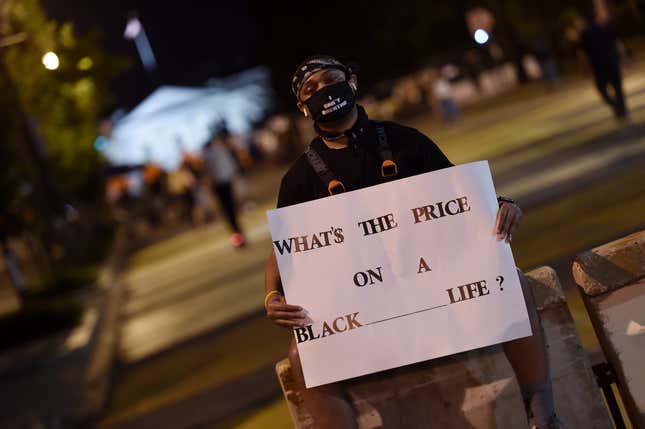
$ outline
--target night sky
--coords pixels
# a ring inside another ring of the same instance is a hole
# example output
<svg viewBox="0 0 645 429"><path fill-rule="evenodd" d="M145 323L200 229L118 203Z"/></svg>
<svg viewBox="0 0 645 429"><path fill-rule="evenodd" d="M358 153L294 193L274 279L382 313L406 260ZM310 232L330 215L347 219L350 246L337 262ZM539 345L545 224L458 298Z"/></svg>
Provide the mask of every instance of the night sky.
<svg viewBox="0 0 645 429"><path fill-rule="evenodd" d="M253 15L249 9L247 0L237 0L233 2L205 1L171 1L165 0L145 1L123 0L106 2L101 0L41 0L50 17L62 21L73 21L79 33L98 30L102 36L103 45L109 52L126 56L131 59L132 68L115 80L112 85L116 103L131 107L143 98L152 88L152 82L141 65L133 42L125 39L123 34L128 15L132 10L137 12L148 35L159 65L161 82L166 84L201 85L210 77L226 75L257 64L258 60L255 50L258 38Z"/></svg>
<svg viewBox="0 0 645 429"><path fill-rule="evenodd" d="M307 8L312 2L288 0L175 1L163 0L41 0L49 16L61 21L73 21L79 33L100 30L105 50L131 58L132 68L111 83L116 106L133 107L150 92L153 85L140 63L133 42L123 39L123 33L128 14L132 11L137 12L147 32L159 65L161 84L202 85L210 77L220 77L260 64L268 65L273 73L274 85L281 100L289 101L289 79L295 67L304 57L317 53L329 53L347 61L354 61L362 66L361 84L371 83L424 63L434 54L447 47L454 48L469 43L460 1L438 2L408 0L404 7L392 1L380 2L362 0L321 2L317 8Z"/></svg>

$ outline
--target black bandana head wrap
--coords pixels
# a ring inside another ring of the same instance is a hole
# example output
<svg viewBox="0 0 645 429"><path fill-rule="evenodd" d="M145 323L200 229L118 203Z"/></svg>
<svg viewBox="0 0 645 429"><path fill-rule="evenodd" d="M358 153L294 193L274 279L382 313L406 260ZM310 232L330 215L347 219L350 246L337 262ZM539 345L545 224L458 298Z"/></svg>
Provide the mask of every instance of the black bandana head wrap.
<svg viewBox="0 0 645 429"><path fill-rule="evenodd" d="M346 66L339 61L332 57L323 55L317 55L306 59L300 64L294 73L291 84L291 88L296 98L298 98L299 92L306 81L317 71L328 69L337 69L343 71L346 75L347 79L352 72L351 68Z"/></svg>

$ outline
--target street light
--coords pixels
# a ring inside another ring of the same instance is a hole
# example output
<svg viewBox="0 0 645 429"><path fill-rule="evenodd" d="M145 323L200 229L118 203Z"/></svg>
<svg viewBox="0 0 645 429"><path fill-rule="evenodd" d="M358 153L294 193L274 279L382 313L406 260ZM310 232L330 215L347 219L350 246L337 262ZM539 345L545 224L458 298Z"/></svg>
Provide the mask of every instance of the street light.
<svg viewBox="0 0 645 429"><path fill-rule="evenodd" d="M474 38L477 43L482 45L489 41L489 35L487 31L483 29L479 28L481 29L477 29L474 33Z"/></svg>
<svg viewBox="0 0 645 429"><path fill-rule="evenodd" d="M157 70L157 62L148 38L141 22L136 15L132 15L128 21L124 32L124 36L126 39L134 41L142 63L145 69L152 74Z"/></svg>
<svg viewBox="0 0 645 429"><path fill-rule="evenodd" d="M49 51L42 58L42 62L45 68L49 70L57 70L60 64L58 56L53 52Z"/></svg>

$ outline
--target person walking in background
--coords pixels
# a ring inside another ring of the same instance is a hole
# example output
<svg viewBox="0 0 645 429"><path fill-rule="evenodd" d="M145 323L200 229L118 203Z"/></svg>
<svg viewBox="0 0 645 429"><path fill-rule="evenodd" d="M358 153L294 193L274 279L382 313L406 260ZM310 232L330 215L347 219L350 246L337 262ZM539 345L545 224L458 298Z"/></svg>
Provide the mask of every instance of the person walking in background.
<svg viewBox="0 0 645 429"><path fill-rule="evenodd" d="M184 154L181 166L174 172L170 176L169 185L172 184L172 189L173 193L179 196L183 203L181 206L182 219L186 219L190 220L193 227L198 226L194 221L193 214L195 210L196 204L194 196L195 192L194 191L198 183L197 175L192 170L190 164L190 157L188 154Z"/></svg>
<svg viewBox="0 0 645 429"><path fill-rule="evenodd" d="M560 83L560 75L556 57L546 37L543 37L536 39L532 45L532 50L539 64L542 73L542 77L548 88L554 89L558 87Z"/></svg>
<svg viewBox="0 0 645 429"><path fill-rule="evenodd" d="M237 219L237 205L234 197L233 188L233 183L238 172L238 164L224 141L224 134L221 129L210 142L205 145L203 153L203 159L205 172L210 178L213 192L217 197L231 229L233 233L230 240L231 244L238 249L246 245L246 241Z"/></svg>
<svg viewBox="0 0 645 429"><path fill-rule="evenodd" d="M447 122L453 122L457 120L459 115L459 110L453 96L452 86L442 69L433 84L433 92L434 96L439 102L440 109L443 119Z"/></svg>
<svg viewBox="0 0 645 429"><path fill-rule="evenodd" d="M588 16L587 26L583 31L580 37L580 47L586 54L593 72L596 86L603 99L613 110L615 116L620 119L627 117L627 110L622 85L621 67L620 66L621 52L624 52L624 48L613 29L609 24L609 18L607 10L592 8ZM611 85L613 94L607 90Z"/></svg>
<svg viewBox="0 0 645 429"><path fill-rule="evenodd" d="M146 207L147 217L149 224L154 227L159 226L163 223L166 206L167 195L166 191L167 185L167 174L160 166L150 163L144 166L142 174L145 187L145 197L147 201Z"/></svg>

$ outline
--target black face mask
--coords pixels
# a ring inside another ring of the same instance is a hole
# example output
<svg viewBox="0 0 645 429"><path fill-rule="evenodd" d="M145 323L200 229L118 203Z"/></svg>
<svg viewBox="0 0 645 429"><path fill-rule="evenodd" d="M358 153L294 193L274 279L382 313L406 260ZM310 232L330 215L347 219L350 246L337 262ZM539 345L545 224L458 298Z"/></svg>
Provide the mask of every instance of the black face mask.
<svg viewBox="0 0 645 429"><path fill-rule="evenodd" d="M355 105L355 98L353 90L347 81L342 81L325 87L316 92L308 99L304 102L312 116L313 120L320 123L324 123L336 121L342 118L350 112Z"/></svg>

